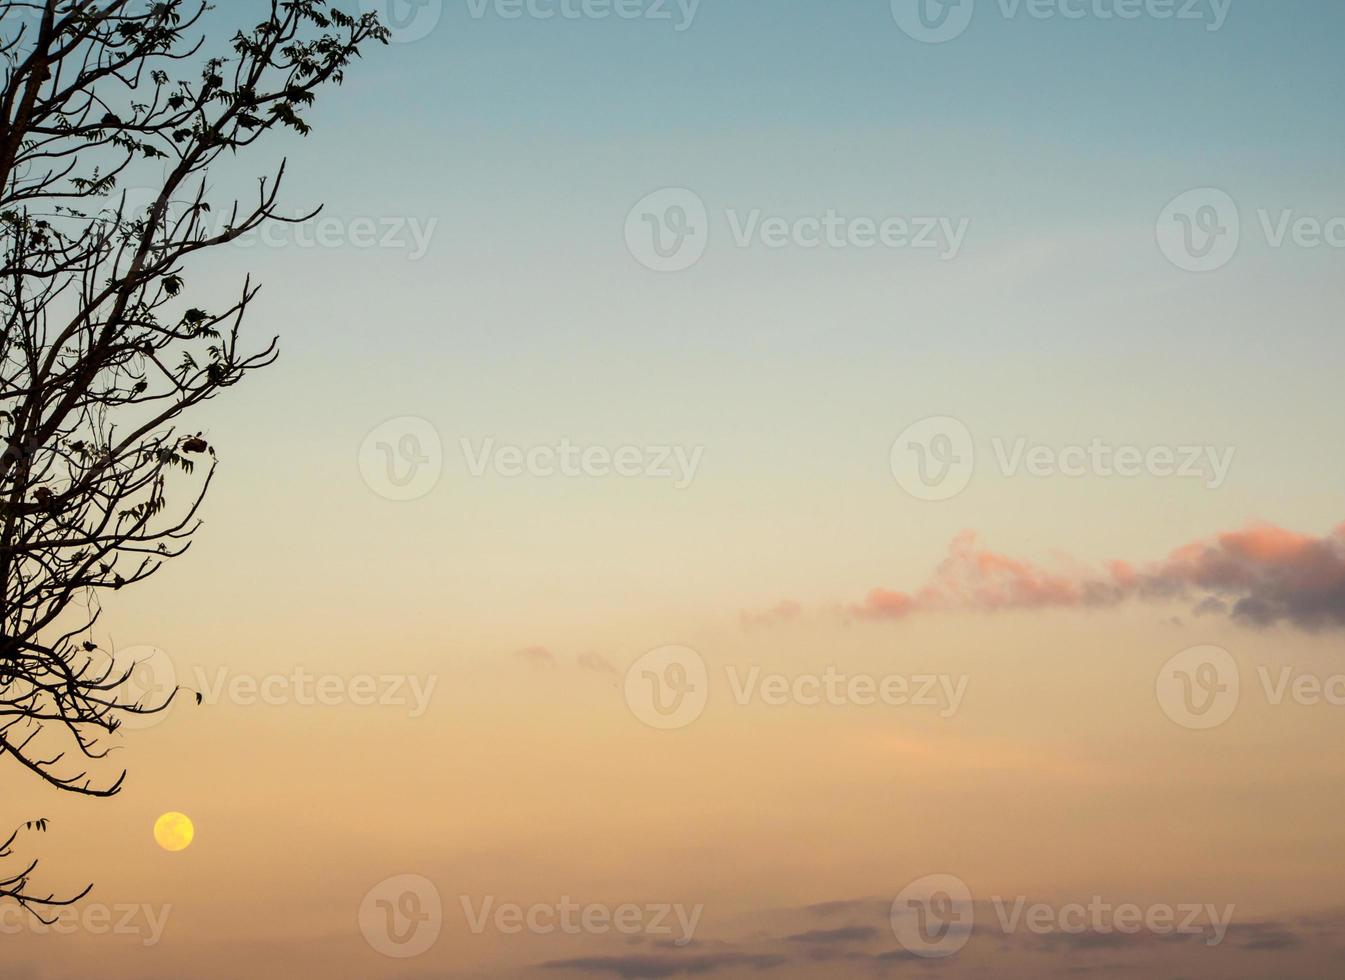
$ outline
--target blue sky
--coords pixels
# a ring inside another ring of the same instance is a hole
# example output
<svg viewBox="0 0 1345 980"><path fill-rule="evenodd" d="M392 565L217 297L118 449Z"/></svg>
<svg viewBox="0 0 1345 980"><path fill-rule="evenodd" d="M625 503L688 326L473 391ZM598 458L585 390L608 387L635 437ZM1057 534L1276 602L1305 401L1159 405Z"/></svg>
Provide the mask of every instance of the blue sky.
<svg viewBox="0 0 1345 980"><path fill-rule="evenodd" d="M678 34L667 22L472 18L464 1L445 4L437 27L421 40L400 45L381 73L398 95L387 103L369 82L364 90L389 128L411 123L426 136L446 138L445 126L590 142L613 136L706 135L724 129L922 127L1002 131L1110 153L1123 149L1167 157L1263 146L1268 139L1318 147L1340 147L1340 129L1328 97L1342 79L1335 45L1345 12L1328 3L1293 0L1286 3L1236 2L1217 33L1200 22L1036 19L1024 12L1006 20L995 0L983 0L965 35L942 46L916 44L898 30L886 2L820 4L792 1L703 2L690 29Z"/></svg>
<svg viewBox="0 0 1345 980"><path fill-rule="evenodd" d="M948 44L922 44L901 32L887 3L705 2L685 32L666 22L473 18L465 1L445 4L423 38L372 52L316 109L314 136L288 142L294 208L323 200L338 219L393 216L438 224L425 257L377 249L250 249L218 268L232 277L255 269L267 285L252 329L282 335L283 362L219 420L267 418L256 437L340 458L378 420L409 414L432 420L449 444L489 432L527 442L567 434L708 444L707 478L755 489L759 519L790 523L809 497L792 476L832 486L854 509L842 536L927 535L911 567L925 569L959 528L974 525L1049 547L1077 539L1091 554L1149 550L1258 518L1319 531L1336 523L1343 463L1318 451L1322 439L1340 436L1334 381L1345 346L1338 327L1341 249L1269 249L1256 230L1257 208L1326 217L1345 214L1338 178L1345 125L1333 98L1345 72L1335 49L1345 11L1330 2L1234 2L1218 32L1197 21L1005 18L997 0L980 0L968 31ZM934 413L963 418L975 432L1081 442L1095 434L1146 444L1192 440L1240 447L1233 479L1215 495L1150 481L1052 485L1051 492L988 481L932 515L892 497L885 452L907 423ZM786 215L944 215L971 221L957 261L880 251L729 248L728 211ZM662 276L641 267L623 247L622 226L635 201L663 186L692 188L709 206L711 249L693 269ZM1175 269L1155 247L1155 219L1176 194L1210 185L1230 192L1243 213L1244 244L1229 266L1202 276ZM604 497L516 512L606 524L614 503ZM418 516L450 539L440 510ZM274 422L296 395L308 410ZM734 510L732 493L706 507ZM868 561L893 561L877 543ZM509 511L508 495L483 506ZM1037 518L1058 531L1033 534Z"/></svg>

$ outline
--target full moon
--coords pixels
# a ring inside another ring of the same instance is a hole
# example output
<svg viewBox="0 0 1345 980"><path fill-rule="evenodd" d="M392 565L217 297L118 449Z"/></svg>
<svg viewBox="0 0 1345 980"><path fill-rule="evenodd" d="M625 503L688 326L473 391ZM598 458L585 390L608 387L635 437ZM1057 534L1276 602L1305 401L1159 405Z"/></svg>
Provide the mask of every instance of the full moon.
<svg viewBox="0 0 1345 980"><path fill-rule="evenodd" d="M154 826L154 839L166 851L175 852L185 850L194 840L194 824L188 816L179 812L168 812L159 817Z"/></svg>

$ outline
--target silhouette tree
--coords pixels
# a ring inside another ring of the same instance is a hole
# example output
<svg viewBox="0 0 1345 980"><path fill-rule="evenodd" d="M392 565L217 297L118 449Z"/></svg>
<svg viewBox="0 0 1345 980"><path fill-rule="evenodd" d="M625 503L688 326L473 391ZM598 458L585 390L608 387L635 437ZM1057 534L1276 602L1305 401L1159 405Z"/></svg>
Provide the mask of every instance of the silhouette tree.
<svg viewBox="0 0 1345 980"><path fill-rule="evenodd" d="M102 594L141 582L188 548L215 468L214 451L199 433L182 432L180 416L275 360L276 341L249 351L240 342L240 325L258 290L250 279L223 309L190 305L186 277L201 252L225 245L270 220L284 220L275 211L285 164L257 183L256 197L217 208L207 198L207 170L224 154L240 154L276 127L308 134L304 116L320 86L336 82L367 42L386 43L389 34L373 14L348 15L319 0L271 0L265 20L218 43L197 32L214 10L206 0L0 0L0 316L0 755L60 791L100 797L118 793L126 773L101 765L125 716L164 710L178 692L151 701L127 692L131 669L92 639ZM14 898L35 913L73 900L35 894L28 884L35 862L16 874L0 874L0 898ZM8 858L15 836L0 845L0 858ZM149 188L140 200L127 189Z"/></svg>

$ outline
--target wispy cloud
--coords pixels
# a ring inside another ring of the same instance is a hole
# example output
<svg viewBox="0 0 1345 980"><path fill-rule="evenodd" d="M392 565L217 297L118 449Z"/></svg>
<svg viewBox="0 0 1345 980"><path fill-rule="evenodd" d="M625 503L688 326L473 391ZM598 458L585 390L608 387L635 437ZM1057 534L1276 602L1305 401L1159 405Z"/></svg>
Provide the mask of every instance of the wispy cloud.
<svg viewBox="0 0 1345 980"><path fill-rule="evenodd" d="M799 618L803 611L802 605L795 600L785 599L766 609L758 611L744 611L740 613L740 621L745 628L780 625L791 622Z"/></svg>
<svg viewBox="0 0 1345 980"><path fill-rule="evenodd" d="M615 676L620 676L620 672L611 662L601 655L593 653L584 653L579 656L577 661L578 667L582 670Z"/></svg>
<svg viewBox="0 0 1345 980"><path fill-rule="evenodd" d="M514 655L532 666L540 668L549 668L557 666L556 657L547 649L540 646L533 646L516 651Z"/></svg>

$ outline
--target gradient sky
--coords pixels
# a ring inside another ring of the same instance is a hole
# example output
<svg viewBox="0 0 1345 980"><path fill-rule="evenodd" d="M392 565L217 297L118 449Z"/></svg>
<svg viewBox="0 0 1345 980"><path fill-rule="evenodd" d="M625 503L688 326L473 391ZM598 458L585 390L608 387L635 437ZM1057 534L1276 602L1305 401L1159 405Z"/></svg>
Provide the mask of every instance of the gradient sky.
<svg viewBox="0 0 1345 980"><path fill-rule="evenodd" d="M429 5L421 37L372 52L319 101L308 140L281 138L218 176L226 189L289 156L286 202L340 218L436 222L428 249L237 246L188 276L198 296L226 296L251 271L265 284L249 325L258 341L280 334L282 360L196 417L223 460L194 551L151 582L110 599L100 641L167 650L184 684L203 672L414 676L436 686L419 718L404 706L186 705L126 741L127 789L113 801L64 800L9 771L0 816L51 818L40 884L57 890L96 881L95 902L172 907L161 943L134 936L5 936L7 976L141 978L317 975L352 978L670 976L1043 976L1109 969L1126 976L1318 977L1345 944L1340 706L1271 705L1253 687L1256 670L1339 673L1342 632L1192 615L1188 599L985 609L972 602L889 622L854 612L875 587L913 593L932 580L958 534L972 528L989 550L1084 583L1115 559L1142 567L1189 543L1264 522L1325 540L1345 518L1339 401L1345 249L1269 248L1255 212L1343 217L1345 7L1329 0L1235 0L1219 31L1188 21L1005 18L996 0L981 0L965 35L935 46L904 35L885 1L705 0L687 31L666 22L473 18L467 0ZM956 874L981 903L992 898L1236 904L1238 929L1217 949L1153 940L1089 945L983 933L938 966L896 958L885 909L909 881ZM554 902L565 894L583 902L705 905L693 951L599 937L472 935L459 901ZM951 718L921 707L736 705L722 678L729 665L742 670L965 675L967 699ZM734 248L728 210L776 215L939 216L970 221L957 259L877 249ZM992 439L1038 443L1235 447L1229 479L1005 476L993 465ZM703 447L696 480L472 476L459 443ZM706 714L682 731L654 732L633 716L621 692L627 667L667 643L694 647L715 677ZM1243 245L1227 267L1202 275L1176 269L1155 244L1155 221L1171 199L1205 186L1228 192L1242 212ZM1189 732L1163 715L1154 682L1169 657L1203 643L1226 648L1243 671L1243 705L1217 730ZM655 274L628 253L622 229L635 202L667 186L694 190L711 212L711 245L692 269ZM978 465L966 491L943 503L914 499L893 480L889 451L908 425L933 415L957 418L974 434ZM402 873L432 880L445 902L442 936L422 957L392 960L365 943L356 916L369 889ZM394 503L361 480L360 445L386 419L423 418L443 441L442 479L420 499ZM149 830L171 809L196 819L197 842L180 855L158 851ZM212 32L252 21L265 4L231 0L211 15Z"/></svg>

